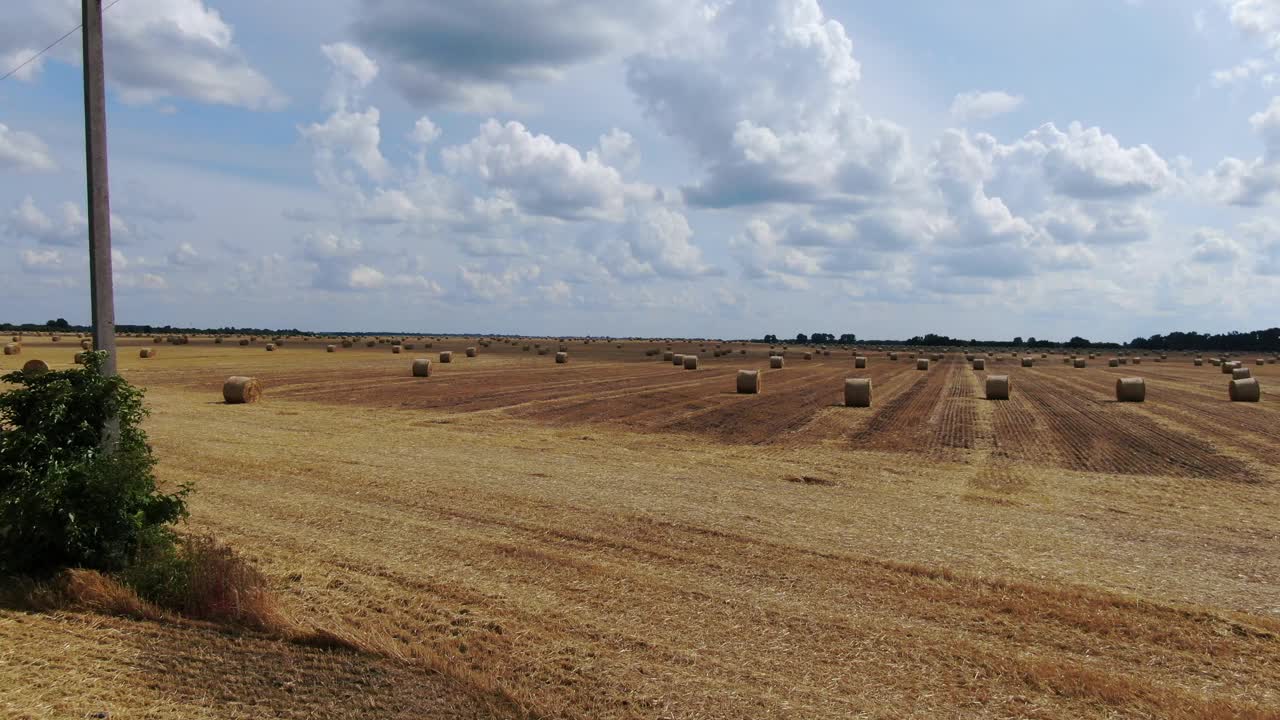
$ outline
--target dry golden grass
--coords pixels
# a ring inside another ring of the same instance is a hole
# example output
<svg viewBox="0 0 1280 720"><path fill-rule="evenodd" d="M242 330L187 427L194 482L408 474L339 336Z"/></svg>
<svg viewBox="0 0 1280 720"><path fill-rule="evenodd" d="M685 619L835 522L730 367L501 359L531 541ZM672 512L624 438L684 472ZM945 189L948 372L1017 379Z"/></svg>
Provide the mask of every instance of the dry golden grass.
<svg viewBox="0 0 1280 720"><path fill-rule="evenodd" d="M122 355L126 375L148 388L154 415L148 426L166 483L194 482L193 525L252 556L264 571L282 616L303 630L281 638L136 613L0 610L0 715L52 719L107 708L114 718L305 717L821 718L829 717L1280 718L1280 519L1275 461L1247 447L1265 439L1275 412L1265 401L1240 415L1241 440L1215 434L1203 448L1185 437L1201 430L1220 377L1201 368L1142 365L1151 390L1144 406L1083 405L1072 398L1112 392L1108 369L990 367L1016 375L1013 399L996 407L980 399L978 377L956 359L919 374L904 360L898 373L873 354L878 406L866 411L834 407L853 360L821 357L773 377L760 397L732 394L733 371L767 363L762 347L748 357L708 358L698 380L642 355L652 344L570 346L575 359L553 394L527 403L429 406L432 397L477 384L516 387L552 361L502 344L397 390L397 402L351 404L368 386L410 382L408 362L380 348L324 352L324 343L287 343L278 353L193 341L145 362ZM1136 429L1129 441L1171 450L1178 462L1151 458L1169 474L1134 473L1134 453L1102 445L1117 472L1097 472L1053 424L1074 417ZM703 425L739 420L734 402L776 402L814 395L765 443L730 443ZM257 375L265 384L265 399L252 407L219 404L220 381L233 372ZM1248 473L1248 480L1195 474L1219 457ZM669 414L660 428L636 412L651 398ZM1176 406L1162 390L1177 386L1192 398ZM888 441L894 432L925 440L910 447Z"/></svg>

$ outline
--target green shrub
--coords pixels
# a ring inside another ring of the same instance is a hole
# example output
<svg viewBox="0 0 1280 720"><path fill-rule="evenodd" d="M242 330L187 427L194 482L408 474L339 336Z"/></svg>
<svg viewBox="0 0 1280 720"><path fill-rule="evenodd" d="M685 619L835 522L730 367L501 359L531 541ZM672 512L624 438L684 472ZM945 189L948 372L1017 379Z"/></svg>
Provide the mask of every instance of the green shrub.
<svg viewBox="0 0 1280 720"><path fill-rule="evenodd" d="M155 461L140 423L146 414L142 392L120 377L103 377L99 370L106 353L88 352L83 368L37 374L14 372L0 378L16 387L0 395L0 574L44 575L63 567L79 567L114 572L128 567L144 553L171 552L175 540L170 526L186 516L186 485L171 495L158 491L153 472ZM117 430L113 433L104 431L110 422Z"/></svg>

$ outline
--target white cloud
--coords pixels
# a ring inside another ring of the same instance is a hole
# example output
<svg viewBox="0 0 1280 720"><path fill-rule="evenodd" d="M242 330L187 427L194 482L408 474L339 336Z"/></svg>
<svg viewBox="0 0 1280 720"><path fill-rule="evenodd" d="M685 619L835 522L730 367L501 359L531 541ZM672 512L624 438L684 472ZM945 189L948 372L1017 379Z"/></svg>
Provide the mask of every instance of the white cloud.
<svg viewBox="0 0 1280 720"><path fill-rule="evenodd" d="M37 272L47 272L63 270L64 260L62 254L56 250L23 250L20 254L20 261L23 268L28 271Z"/></svg>
<svg viewBox="0 0 1280 720"><path fill-rule="evenodd" d="M1191 258L1194 262L1217 265L1234 263L1242 257L1243 251L1239 244L1219 230L1211 228L1202 228L1193 233L1193 246Z"/></svg>
<svg viewBox="0 0 1280 720"><path fill-rule="evenodd" d="M972 91L958 94L954 98L950 108L950 113L953 118L960 121L987 119L1014 111L1021 106L1024 100L1022 96L1009 94L1003 91Z"/></svg>
<svg viewBox="0 0 1280 720"><path fill-rule="evenodd" d="M421 145L429 145L440 137L442 131L426 116L422 116L416 122L413 129L409 135L410 139L414 142Z"/></svg>
<svg viewBox="0 0 1280 720"><path fill-rule="evenodd" d="M599 140L598 153L602 160L607 164L620 168L625 171L630 171L635 169L639 162L639 153L635 146L633 137L627 132L617 128L612 128L609 133L601 136Z"/></svg>
<svg viewBox="0 0 1280 720"><path fill-rule="evenodd" d="M192 244L188 242L181 242L174 251L169 254L168 259L169 264L182 267L198 267L201 263L201 257Z"/></svg>
<svg viewBox="0 0 1280 720"><path fill-rule="evenodd" d="M377 289L382 287L385 281L385 275L380 271L370 266L361 264L351 269L348 275L348 286L353 289Z"/></svg>
<svg viewBox="0 0 1280 720"><path fill-rule="evenodd" d="M595 218L621 218L627 189L618 170L604 163L594 151L584 155L572 146L558 142L546 135L530 133L520 122L510 121L504 124L491 119L483 125L478 135L467 144L445 148L442 152L445 167L453 173L475 175L496 189L508 192L524 211L531 214L569 220Z"/></svg>
<svg viewBox="0 0 1280 720"><path fill-rule="evenodd" d="M278 109L288 101L261 72L252 67L234 41L234 30L217 11L201 0L127 0L103 14L107 83L123 102L137 104L158 103L166 98L181 97L204 103L230 105L254 109ZM32 38L55 38L80 22L80 4L74 0L45 0L38 3L10 4L5 25L14 31L0 30L0 56L16 57L28 52ZM79 64L79 41L70 41L58 45L46 57ZM25 79L33 79L43 66L39 60L23 71Z"/></svg>
<svg viewBox="0 0 1280 720"><path fill-rule="evenodd" d="M870 116L859 107L855 88L862 72L843 25L824 15L816 0L778 0L774 2L737 2L709 6L700 20L688 24L682 37L628 59L627 82L648 113L670 134L688 145L707 172L704 180L684 191L687 199L695 205L722 207L780 202L812 202L820 199L863 202L867 196L883 195L910 181L910 146L906 132L893 123Z"/></svg>
<svg viewBox="0 0 1280 720"><path fill-rule="evenodd" d="M458 280L460 288L468 299L481 302L519 302L525 295L529 284L542 276L541 268L537 265L522 265L495 272L486 271L476 267L458 266Z"/></svg>
<svg viewBox="0 0 1280 720"><path fill-rule="evenodd" d="M87 245L88 219L79 205L71 202L61 203L57 218L51 218L36 205L32 197L27 195L11 213L7 229L8 233L20 238L29 238L44 244L66 246ZM113 212L110 220L112 237L127 240L132 235L131 228Z"/></svg>
<svg viewBox="0 0 1280 720"><path fill-rule="evenodd" d="M47 171L56 169L56 164L50 155L47 147L41 139L33 134L12 129L0 122L0 169L26 171Z"/></svg>
<svg viewBox="0 0 1280 720"><path fill-rule="evenodd" d="M1266 61L1256 58L1244 61L1228 69L1215 71L1211 75L1210 84L1214 87L1227 87L1242 84L1261 74L1266 67Z"/></svg>

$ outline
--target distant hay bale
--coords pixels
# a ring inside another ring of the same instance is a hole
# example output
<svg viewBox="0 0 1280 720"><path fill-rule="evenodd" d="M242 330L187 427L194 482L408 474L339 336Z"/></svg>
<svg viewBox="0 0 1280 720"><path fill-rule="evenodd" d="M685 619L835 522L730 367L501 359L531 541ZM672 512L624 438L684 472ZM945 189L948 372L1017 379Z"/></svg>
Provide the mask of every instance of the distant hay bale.
<svg viewBox="0 0 1280 720"><path fill-rule="evenodd" d="M558 346L558 351L563 352L567 352L568 348L567 344L565 343L560 343Z"/></svg>
<svg viewBox="0 0 1280 720"><path fill-rule="evenodd" d="M153 343L156 344L162 344L164 341L163 337L157 336L153 338Z"/></svg>
<svg viewBox="0 0 1280 720"><path fill-rule="evenodd" d="M747 350L745 349L744 349L739 350L739 351L741 355L745 355L747 354Z"/></svg>
<svg viewBox="0 0 1280 720"><path fill-rule="evenodd" d="M1261 395L1261 390L1259 382L1256 378L1247 378L1245 379L1234 379L1230 381L1229 388L1229 397L1232 402L1256 402L1260 401Z"/></svg>
<svg viewBox="0 0 1280 720"><path fill-rule="evenodd" d="M91 340L87 339L83 339L80 343L80 347L84 350L88 350L92 349L92 344Z"/></svg>
<svg viewBox="0 0 1280 720"><path fill-rule="evenodd" d="M566 364L568 359L567 351L557 351L555 355L555 363L560 364Z"/></svg>
<svg viewBox="0 0 1280 720"><path fill-rule="evenodd" d="M985 371L985 358L975 358L972 362L972 369L976 371Z"/></svg>
<svg viewBox="0 0 1280 720"><path fill-rule="evenodd" d="M274 352L276 349L276 343L267 343L265 346L265 350L269 352Z"/></svg>
<svg viewBox="0 0 1280 720"><path fill-rule="evenodd" d="M477 357L478 352L476 347L470 346L465 349L465 353L466 357L472 358Z"/></svg>
<svg viewBox="0 0 1280 720"><path fill-rule="evenodd" d="M889 354L889 360L894 361L898 360L898 353L896 352L892 352L890 353Z"/></svg>
<svg viewBox="0 0 1280 720"><path fill-rule="evenodd" d="M779 355L774 355L769 358L770 368L773 369L782 369L784 366L784 358Z"/></svg>
<svg viewBox="0 0 1280 720"><path fill-rule="evenodd" d="M667 350L662 353L662 360L666 362L672 362L674 357L674 352Z"/></svg>
<svg viewBox="0 0 1280 720"><path fill-rule="evenodd" d="M1233 370L1237 367L1237 363L1231 361L1227 361L1229 362L1224 362L1220 365L1222 374L1231 374Z"/></svg>
<svg viewBox="0 0 1280 720"><path fill-rule="evenodd" d="M684 355L682 354L674 354L672 358L672 364L675 366L682 367Z"/></svg>
<svg viewBox="0 0 1280 720"><path fill-rule="evenodd" d="M365 343L366 347L373 348L374 346L375 348L378 343L378 341L374 340L367 340Z"/></svg>
<svg viewBox="0 0 1280 720"><path fill-rule="evenodd" d="M241 346L248 346L251 342L247 339L242 339L237 343Z"/></svg>
<svg viewBox="0 0 1280 720"><path fill-rule="evenodd" d="M685 370L697 370L699 362L699 355L686 355L683 359L683 366Z"/></svg>
<svg viewBox="0 0 1280 720"><path fill-rule="evenodd" d="M1262 358L1258 358L1255 363L1257 366L1261 366L1265 365L1266 361Z"/></svg>
<svg viewBox="0 0 1280 720"><path fill-rule="evenodd" d="M1034 362L1033 358L1029 357L1023 357L1021 360L1021 367L1034 367Z"/></svg>
<svg viewBox="0 0 1280 720"><path fill-rule="evenodd" d="M453 354L452 351L442 351L439 355L439 363L451 363Z"/></svg>
<svg viewBox="0 0 1280 720"><path fill-rule="evenodd" d="M985 395L988 400L1008 400L1010 396L1010 386L1011 384L1009 375L990 375L986 377L985 386Z"/></svg>
<svg viewBox="0 0 1280 720"><path fill-rule="evenodd" d="M1129 359L1125 357L1121 357L1117 359L1117 365L1127 365L1129 361Z"/></svg>
<svg viewBox="0 0 1280 720"><path fill-rule="evenodd" d="M416 347L415 343L401 343L401 347L406 350L416 349L414 348Z"/></svg>
<svg viewBox="0 0 1280 720"><path fill-rule="evenodd" d="M1120 367L1120 360L1116 358L1113 358L1108 361L1108 367Z"/></svg>
<svg viewBox="0 0 1280 720"><path fill-rule="evenodd" d="M926 358L919 358L916 363L916 369L920 371L925 371L929 370L930 364L930 360Z"/></svg>
<svg viewBox="0 0 1280 720"><path fill-rule="evenodd" d="M541 356L544 355L548 354L549 350L550 349L545 347L541 347L537 349L537 354Z"/></svg>
<svg viewBox="0 0 1280 720"><path fill-rule="evenodd" d="M50 368L47 362L39 359L32 359L23 364L22 370L24 374L35 376L48 372Z"/></svg>
<svg viewBox="0 0 1280 720"><path fill-rule="evenodd" d="M804 352L803 355L803 359L806 360L812 360L814 355L810 352Z"/></svg>
<svg viewBox="0 0 1280 720"><path fill-rule="evenodd" d="M1221 359L1217 358L1212 358L1210 361L1211 365L1215 366L1216 367L1220 366L1222 363Z"/></svg>
<svg viewBox="0 0 1280 720"><path fill-rule="evenodd" d="M392 345L391 350L393 354L400 354L402 351L402 345Z"/></svg>
<svg viewBox="0 0 1280 720"><path fill-rule="evenodd" d="M1087 368L1087 362L1085 358L1079 357L1081 358L1076 358L1073 362L1073 368Z"/></svg>
<svg viewBox="0 0 1280 720"><path fill-rule="evenodd" d="M1145 379L1138 377L1117 378L1115 394L1117 402L1144 402L1146 393Z"/></svg>
<svg viewBox="0 0 1280 720"><path fill-rule="evenodd" d="M83 364L85 361L87 355L87 351L77 352L73 357L73 362L76 364Z"/></svg>
<svg viewBox="0 0 1280 720"><path fill-rule="evenodd" d="M21 354L22 346L17 343L9 343L4 346L3 354L7 356Z"/></svg>
<svg viewBox="0 0 1280 720"><path fill-rule="evenodd" d="M146 347L140 349L139 354L140 359L147 359L155 357L155 350L151 348L144 348Z"/></svg>
<svg viewBox="0 0 1280 720"><path fill-rule="evenodd" d="M1245 367L1237 367L1232 369L1232 379L1244 379L1251 378L1252 376L1250 369Z"/></svg>
<svg viewBox="0 0 1280 720"><path fill-rule="evenodd" d="M59 336L53 335L55 336L51 336L51 341L54 342L59 342L60 340L60 336Z"/></svg>
<svg viewBox="0 0 1280 720"><path fill-rule="evenodd" d="M1138 357L1134 357L1132 360L1133 365L1137 365L1141 364L1142 358Z"/></svg>
<svg viewBox="0 0 1280 720"><path fill-rule="evenodd" d="M261 395L261 387L256 378L244 376L232 376L225 381L223 387L224 402L228 404L244 404L257 402Z"/></svg>
<svg viewBox="0 0 1280 720"><path fill-rule="evenodd" d="M855 356L854 360L856 369L861 369L866 368L867 364L867 358L864 356Z"/></svg>
<svg viewBox="0 0 1280 720"><path fill-rule="evenodd" d="M1193 362L1193 365L1197 367L1203 366L1204 362L1202 358L1195 358Z"/></svg>
<svg viewBox="0 0 1280 720"><path fill-rule="evenodd" d="M413 377L429 377L431 373L431 361L427 358L417 358L412 361L411 368L411 373Z"/></svg>
<svg viewBox="0 0 1280 720"><path fill-rule="evenodd" d="M219 336L214 338L214 343L217 344L223 344L223 337Z"/></svg>
<svg viewBox="0 0 1280 720"><path fill-rule="evenodd" d="M757 394L761 392L762 384L762 373L758 370L739 370L736 379L736 391L740 394Z"/></svg>
<svg viewBox="0 0 1280 720"><path fill-rule="evenodd" d="M333 344L329 344L327 345L326 346L326 352L331 353L336 352L337 346Z"/></svg>
<svg viewBox="0 0 1280 720"><path fill-rule="evenodd" d="M844 386L844 402L847 407L870 407L872 400L872 381L868 378L846 378Z"/></svg>

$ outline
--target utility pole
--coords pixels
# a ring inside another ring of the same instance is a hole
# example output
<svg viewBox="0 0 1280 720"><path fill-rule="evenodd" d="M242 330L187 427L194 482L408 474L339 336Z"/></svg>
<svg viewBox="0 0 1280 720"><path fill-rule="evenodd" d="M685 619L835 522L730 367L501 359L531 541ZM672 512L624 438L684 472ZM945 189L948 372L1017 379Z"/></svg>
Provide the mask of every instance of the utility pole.
<svg viewBox="0 0 1280 720"><path fill-rule="evenodd" d="M106 131L105 88L101 0L82 0L82 32L88 225L93 346L95 350L107 352L107 357L101 372L106 376L116 375L116 359L114 310Z"/></svg>

